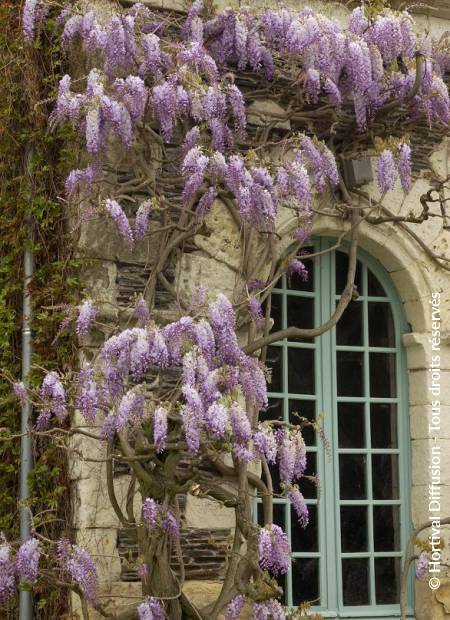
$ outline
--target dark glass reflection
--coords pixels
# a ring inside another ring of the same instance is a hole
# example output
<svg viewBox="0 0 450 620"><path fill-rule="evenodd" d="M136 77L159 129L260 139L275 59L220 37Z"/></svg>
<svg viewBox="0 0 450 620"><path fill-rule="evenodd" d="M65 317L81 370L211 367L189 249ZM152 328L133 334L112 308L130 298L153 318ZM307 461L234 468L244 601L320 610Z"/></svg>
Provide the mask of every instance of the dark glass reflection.
<svg viewBox="0 0 450 620"><path fill-rule="evenodd" d="M271 331L277 331L282 329L282 296L276 293L272 293L271 298L271 304L270 315L274 322L273 326Z"/></svg>
<svg viewBox="0 0 450 620"><path fill-rule="evenodd" d="M375 403L370 406L371 443L373 448L397 448L397 405L393 403Z"/></svg>
<svg viewBox="0 0 450 620"><path fill-rule="evenodd" d="M362 454L341 454L339 459L340 498L349 500L366 499L366 455Z"/></svg>
<svg viewBox="0 0 450 620"><path fill-rule="evenodd" d="M268 407L265 411L261 411L259 415L259 421L274 420L283 420L283 399L279 398L269 398L269 402Z"/></svg>
<svg viewBox="0 0 450 620"><path fill-rule="evenodd" d="M370 382L370 396L381 398L388 397L396 397L396 376L395 359L396 357L394 353L369 353L369 360Z"/></svg>
<svg viewBox="0 0 450 620"><path fill-rule="evenodd" d="M343 553L362 552L368 550L368 518L366 506L341 506L340 512L341 522L341 549Z"/></svg>
<svg viewBox="0 0 450 620"><path fill-rule="evenodd" d="M362 312L363 306L361 301L351 301L341 318L336 325L336 341L337 345L354 346L363 346Z"/></svg>
<svg viewBox="0 0 450 620"><path fill-rule="evenodd" d="M368 292L369 296L386 297L386 294L383 287L373 273L369 269L367 270L368 278Z"/></svg>
<svg viewBox="0 0 450 620"><path fill-rule="evenodd" d="M292 585L293 605L297 606L306 601L312 602L315 606L320 604L319 595L319 558L293 558L292 563Z"/></svg>
<svg viewBox="0 0 450 620"><path fill-rule="evenodd" d="M314 353L312 349L288 348L288 388L290 393L305 394L314 395L315 391Z"/></svg>
<svg viewBox="0 0 450 620"><path fill-rule="evenodd" d="M391 304L382 302L369 302L368 307L369 345L375 347L395 347L395 332Z"/></svg>
<svg viewBox="0 0 450 620"><path fill-rule="evenodd" d="M400 510L399 506L382 505L373 507L374 541L374 551L395 551L400 550L400 517L399 519Z"/></svg>
<svg viewBox="0 0 450 620"><path fill-rule="evenodd" d="M289 401L289 421L293 424L301 424L301 418L305 418L310 421L314 421L316 416L315 413L316 405L315 401L309 400L311 401L291 399ZM316 445L316 433L313 427L309 425L305 425L302 429L302 435L306 445Z"/></svg>
<svg viewBox="0 0 450 620"><path fill-rule="evenodd" d="M398 476L398 455L394 454L376 454L372 456L372 475L373 499L399 499Z"/></svg>
<svg viewBox="0 0 450 620"><path fill-rule="evenodd" d="M340 448L363 448L366 446L365 435L365 407L364 403L344 403L342 402L338 404L338 444Z"/></svg>
<svg viewBox="0 0 450 620"><path fill-rule="evenodd" d="M347 279L348 265L348 255L342 252L337 251L335 254L336 274L336 294L341 294L345 287ZM354 282L358 292L362 295L362 271L361 262L358 260L355 278Z"/></svg>
<svg viewBox="0 0 450 620"><path fill-rule="evenodd" d="M375 580L376 602L378 604L398 604L399 602L400 565L400 558L379 558L375 560Z"/></svg>
<svg viewBox="0 0 450 620"><path fill-rule="evenodd" d="M308 505L309 517L309 522L306 528L303 528L299 525L297 515L294 509L291 506L291 539L292 551L297 552L314 552L318 551L318 535L317 512L317 506L313 505Z"/></svg>
<svg viewBox="0 0 450 620"><path fill-rule="evenodd" d="M308 329L314 327L314 300L315 299L295 296L287 296L287 326L293 326L301 328L306 328ZM313 339L302 339L300 341L310 341Z"/></svg>
<svg viewBox="0 0 450 620"><path fill-rule="evenodd" d="M338 396L364 396L363 371L363 364L364 358L363 353L343 351L336 352L337 366L337 390Z"/></svg>
<svg viewBox="0 0 450 620"><path fill-rule="evenodd" d="M269 391L274 392L283 392L282 378L283 358L283 347L278 347L273 346L268 348L266 363L267 367L271 370L271 380L268 386Z"/></svg>
<svg viewBox="0 0 450 620"><path fill-rule="evenodd" d="M343 600L345 606L365 605L369 604L370 600L369 587L369 563L368 559L362 558L354 559L342 559Z"/></svg>
<svg viewBox="0 0 450 620"><path fill-rule="evenodd" d="M285 521L286 503L273 503L273 522L284 530L285 532L286 528ZM257 502L257 520L258 524L262 527L264 526L264 517L263 506L262 502Z"/></svg>
<svg viewBox="0 0 450 620"><path fill-rule="evenodd" d="M317 489L318 491L317 483L313 480L309 480L303 477L299 483L300 489L306 499L317 499ZM315 452L307 452L307 459L306 468L304 476L308 476L317 477L317 456Z"/></svg>

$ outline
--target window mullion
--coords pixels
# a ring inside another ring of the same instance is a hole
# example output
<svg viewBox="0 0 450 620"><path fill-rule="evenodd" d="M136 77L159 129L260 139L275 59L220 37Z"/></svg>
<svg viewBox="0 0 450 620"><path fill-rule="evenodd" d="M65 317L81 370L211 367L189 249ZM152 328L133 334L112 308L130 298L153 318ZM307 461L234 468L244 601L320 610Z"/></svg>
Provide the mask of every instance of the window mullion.
<svg viewBox="0 0 450 620"><path fill-rule="evenodd" d="M327 331L321 337L316 339L317 345L317 355L320 360L320 374L317 381L317 393L322 412L324 412L323 424L325 435L329 440L332 447L332 457L327 456L325 449L322 449L323 480L322 489L322 510L324 526L323 536L325 544L324 556L325 564L322 573L327 575L327 609L338 609L338 596L341 581L338 554L339 517L336 511L336 495L338 478L336 476L336 462L337 454L333 444L333 437L335 437L334 418L334 397L336 389L334 354L332 343L332 331ZM322 325L330 317L334 310L334 252L330 252L320 257L318 292L319 321ZM329 240L321 239L320 250L326 250L329 246Z"/></svg>

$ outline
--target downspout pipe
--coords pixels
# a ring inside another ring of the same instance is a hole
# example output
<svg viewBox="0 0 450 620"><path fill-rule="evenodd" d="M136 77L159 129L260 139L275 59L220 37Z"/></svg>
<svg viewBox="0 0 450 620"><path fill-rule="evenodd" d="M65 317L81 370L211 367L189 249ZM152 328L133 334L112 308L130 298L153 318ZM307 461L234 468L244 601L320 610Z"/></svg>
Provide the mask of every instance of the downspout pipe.
<svg viewBox="0 0 450 620"><path fill-rule="evenodd" d="M23 308L22 329L22 380L25 386L28 386L32 357L32 304L30 286L34 271L34 256L31 247L33 239L33 227L31 215L26 215L29 243L24 252ZM31 420L32 410L32 404L28 401L22 405L21 416L21 457L19 493L20 507L20 536L21 542L25 542L30 536L31 528L30 512L26 504L29 497L28 479L32 468L32 443L29 425ZM19 599L19 620L33 620L33 603L31 591L20 590ZM26 153L26 163L27 173L31 182L31 164L33 152L31 146Z"/></svg>

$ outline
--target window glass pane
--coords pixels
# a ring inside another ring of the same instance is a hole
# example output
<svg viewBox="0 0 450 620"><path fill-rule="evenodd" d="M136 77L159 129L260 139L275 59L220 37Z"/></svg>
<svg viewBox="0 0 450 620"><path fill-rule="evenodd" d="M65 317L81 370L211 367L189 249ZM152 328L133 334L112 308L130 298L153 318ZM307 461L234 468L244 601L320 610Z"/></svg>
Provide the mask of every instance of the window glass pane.
<svg viewBox="0 0 450 620"><path fill-rule="evenodd" d="M347 278L348 264L348 254L341 252L335 252L336 276L336 294L341 294L345 287ZM355 278L354 282L359 293L362 294L362 280L361 276L362 272L361 266L361 262L357 260L357 266Z"/></svg>
<svg viewBox="0 0 450 620"><path fill-rule="evenodd" d="M280 503L273 503L273 522L280 527L286 532L285 513L286 515L286 502ZM261 501L257 501L257 520L258 524L262 527L264 526L264 516L263 505Z"/></svg>
<svg viewBox="0 0 450 620"><path fill-rule="evenodd" d="M305 394L313 395L315 391L314 353L312 349L288 348L288 388L290 393Z"/></svg>
<svg viewBox="0 0 450 620"><path fill-rule="evenodd" d="M267 410L260 412L259 417L259 421L274 420L283 420L283 399L279 398L269 398L268 401L269 402Z"/></svg>
<svg viewBox="0 0 450 620"><path fill-rule="evenodd" d="M290 399L289 402L289 421L293 424L300 424L301 422L300 418L305 418L310 421L315 421L315 413L316 405L315 401L311 400L310 401ZM316 432L312 426L307 425L302 427L302 435L307 446L308 445L316 445Z"/></svg>
<svg viewBox="0 0 450 620"><path fill-rule="evenodd" d="M266 363L267 367L271 370L271 381L268 386L269 391L274 392L282 392L283 390L282 380L283 354L283 347L278 347L273 346L268 348Z"/></svg>
<svg viewBox="0 0 450 620"><path fill-rule="evenodd" d="M398 499L399 495L398 482L398 455L394 454L376 454L372 456L372 473L373 499Z"/></svg>
<svg viewBox="0 0 450 620"><path fill-rule="evenodd" d="M314 299L296 296L287 296L287 326L293 326L301 328L310 328L314 327ZM310 339L301 339L298 341L310 341L313 339L309 338Z"/></svg>
<svg viewBox="0 0 450 620"><path fill-rule="evenodd" d="M292 563L292 585L293 605L297 606L306 601L313 602L314 606L320 604L319 597L319 558L293 558Z"/></svg>
<svg viewBox="0 0 450 620"><path fill-rule="evenodd" d="M338 396L361 396L364 394L363 381L363 362L364 358L363 353L342 351L336 352L337 366L337 390Z"/></svg>
<svg viewBox="0 0 450 620"><path fill-rule="evenodd" d="M276 293L272 293L271 298L271 318L273 319L274 323L271 331L277 331L282 329L282 296ZM265 316L265 309L264 314Z"/></svg>
<svg viewBox="0 0 450 620"><path fill-rule="evenodd" d="M366 499L366 454L341 454L339 459L340 498L345 500Z"/></svg>
<svg viewBox="0 0 450 620"><path fill-rule="evenodd" d="M340 448L363 448L366 446L365 435L365 407L364 403L338 403L338 438Z"/></svg>
<svg viewBox="0 0 450 620"><path fill-rule="evenodd" d="M369 364L370 370L370 396L381 398L388 397L396 397L396 391L395 353L369 353L370 360Z"/></svg>
<svg viewBox="0 0 450 620"><path fill-rule="evenodd" d="M370 602L369 587L369 563L368 559L362 558L354 559L342 559L342 566L343 598L344 605L350 606L361 605L366 605Z"/></svg>
<svg viewBox="0 0 450 620"><path fill-rule="evenodd" d="M317 499L317 484L314 480L310 480L303 477L300 481L299 486L301 491L306 499ZM317 477L317 456L315 452L307 452L306 468L304 475L305 476Z"/></svg>
<svg viewBox="0 0 450 620"><path fill-rule="evenodd" d="M386 506L373 506L374 538L374 551L395 551L400 550L400 522L399 515L400 511L399 506Z"/></svg>
<svg viewBox="0 0 450 620"><path fill-rule="evenodd" d="M297 515L294 509L291 506L291 543L293 552L314 552L318 551L318 534L317 511L317 505L308 505L309 518L309 522L305 529L299 525Z"/></svg>
<svg viewBox="0 0 450 620"><path fill-rule="evenodd" d="M386 296L385 290L379 281L372 272L368 269L367 271L368 275L368 292L369 296L384 297Z"/></svg>
<svg viewBox="0 0 450 620"><path fill-rule="evenodd" d="M399 598L400 566L400 558L379 558L375 560L375 580L376 600L377 604L399 604Z"/></svg>
<svg viewBox="0 0 450 620"><path fill-rule="evenodd" d="M337 345L352 346L363 346L362 312L363 306L361 301L352 301L347 307L336 326L336 341Z"/></svg>
<svg viewBox="0 0 450 620"><path fill-rule="evenodd" d="M341 520L341 549L343 553L350 553L367 551L368 547L368 531L367 506L341 506L340 512Z"/></svg>
<svg viewBox="0 0 450 620"><path fill-rule="evenodd" d="M393 403L376 403L370 405L371 417L370 421L371 427L371 443L373 448L397 448L397 405Z"/></svg>
<svg viewBox="0 0 450 620"><path fill-rule="evenodd" d="M391 304L382 302L368 302L369 338L369 345L376 347L395 347L395 332Z"/></svg>

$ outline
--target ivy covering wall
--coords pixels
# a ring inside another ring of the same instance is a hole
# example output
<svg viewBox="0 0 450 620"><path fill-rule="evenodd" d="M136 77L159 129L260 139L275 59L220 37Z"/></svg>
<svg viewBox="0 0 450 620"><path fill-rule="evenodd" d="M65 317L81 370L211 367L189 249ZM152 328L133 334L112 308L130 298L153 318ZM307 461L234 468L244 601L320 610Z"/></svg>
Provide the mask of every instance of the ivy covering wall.
<svg viewBox="0 0 450 620"><path fill-rule="evenodd" d="M73 139L66 131L49 131L47 119L61 70L59 49L54 24L50 23L41 42L33 48L24 46L21 30L21 4L14 1L0 3L0 59L2 79L0 85L0 426L0 529L9 540L17 539L19 523L18 489L20 466L20 408L11 391L10 379L20 377L23 268L23 254L26 247L33 249L35 261L35 275L32 282L33 316L33 368L61 368L73 359L73 342L59 329L64 313L60 300L75 302L78 288L76 273L80 263L71 257L68 232L63 215L63 180L66 176L71 154L65 147L69 137L73 153ZM71 533L68 529L70 506L65 452L46 439L38 439L33 443L35 465L31 478L31 506L40 533L51 538ZM60 591L51 591L44 584L38 592L35 602L37 618L56 618L65 610L66 602ZM8 609L8 618L17 618L17 599ZM30 382L37 382L39 371L34 370ZM6 438L12 430L15 439Z"/></svg>

